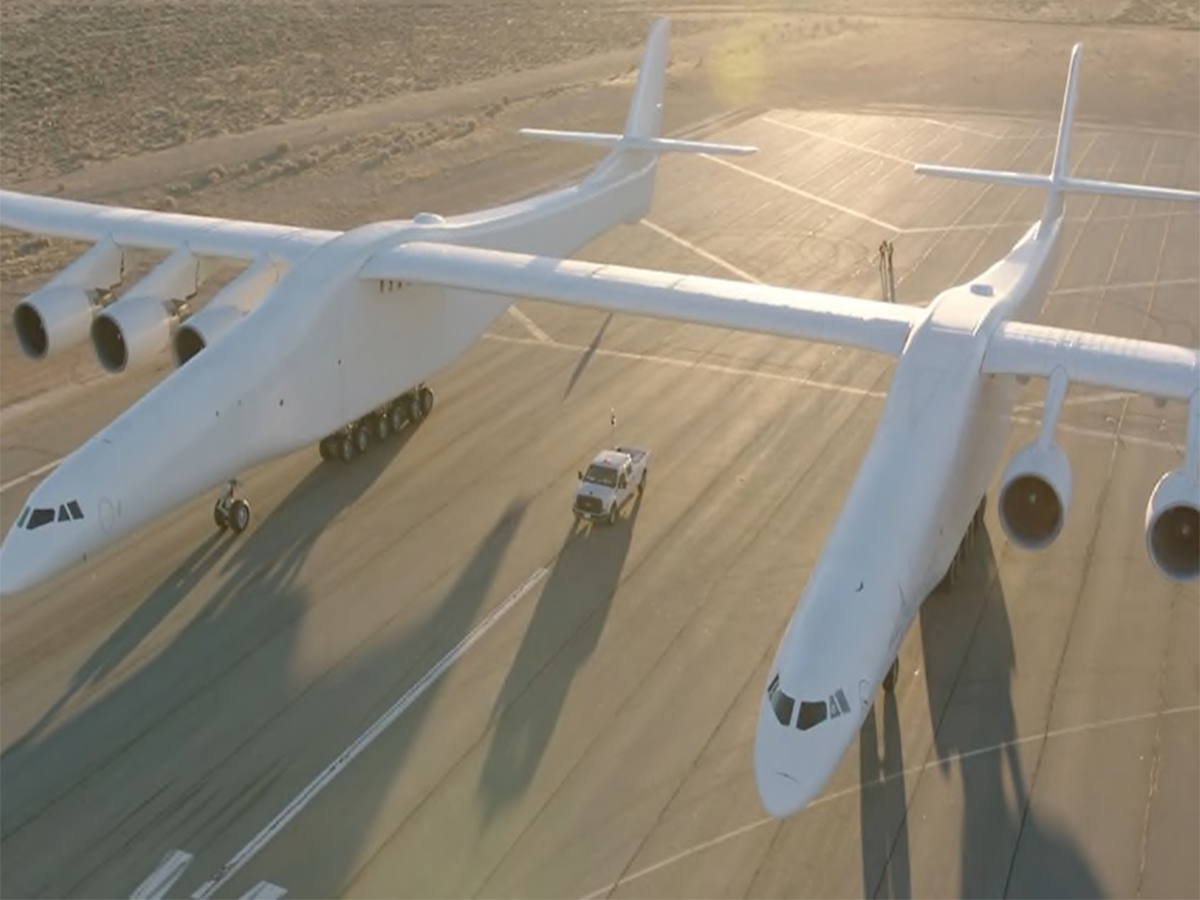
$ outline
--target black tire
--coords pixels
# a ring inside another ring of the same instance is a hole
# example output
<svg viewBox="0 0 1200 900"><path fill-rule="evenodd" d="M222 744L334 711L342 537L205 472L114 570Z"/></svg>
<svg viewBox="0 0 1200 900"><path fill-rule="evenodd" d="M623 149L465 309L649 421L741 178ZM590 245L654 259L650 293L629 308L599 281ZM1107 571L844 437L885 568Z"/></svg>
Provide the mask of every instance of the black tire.
<svg viewBox="0 0 1200 900"><path fill-rule="evenodd" d="M330 437L326 437L321 440L319 444L319 450L322 460L326 461L330 461L334 459L336 454L336 449L334 445L334 440Z"/></svg>
<svg viewBox="0 0 1200 900"><path fill-rule="evenodd" d="M397 433L401 431L406 423L406 412L404 406L401 402L395 402L388 411L388 419L392 433Z"/></svg>
<svg viewBox="0 0 1200 900"><path fill-rule="evenodd" d="M360 424L353 429L353 438L358 455L364 453L368 448L370 441L370 428L363 424Z"/></svg>
<svg viewBox="0 0 1200 900"><path fill-rule="evenodd" d="M422 412L422 418L426 418L432 411L434 403L434 395L431 389L427 387L421 387L418 392L418 397Z"/></svg>
<svg viewBox="0 0 1200 900"><path fill-rule="evenodd" d="M618 516L618 508L615 501L606 519L606 524L612 527L616 523Z"/></svg>
<svg viewBox="0 0 1200 900"><path fill-rule="evenodd" d="M897 657L893 662L888 671L885 675L882 684L884 691L888 693L894 692L897 682L899 674L899 662Z"/></svg>
<svg viewBox="0 0 1200 900"><path fill-rule="evenodd" d="M219 531L224 532L229 526L229 522L227 512L222 503L222 499L219 499L215 502L213 512L214 522Z"/></svg>
<svg viewBox="0 0 1200 900"><path fill-rule="evenodd" d="M418 424L424 419L424 412L418 394L410 394L405 402L407 410L409 421L414 424Z"/></svg>
<svg viewBox="0 0 1200 900"><path fill-rule="evenodd" d="M377 441L382 443L390 437L392 431L388 414L379 414L374 417L373 425L374 427L374 436Z"/></svg>
<svg viewBox="0 0 1200 900"><path fill-rule="evenodd" d="M643 495L645 488L646 481L648 477L648 470L644 470L639 482L637 489L637 493L640 498Z"/></svg>
<svg viewBox="0 0 1200 900"><path fill-rule="evenodd" d="M341 437L337 446L338 458L344 463L350 463L356 457L356 445L350 434L346 434Z"/></svg>
<svg viewBox="0 0 1200 900"><path fill-rule="evenodd" d="M235 500L230 504L228 516L230 526L234 533L239 534L245 531L250 522L251 514L251 510L249 502L240 498Z"/></svg>

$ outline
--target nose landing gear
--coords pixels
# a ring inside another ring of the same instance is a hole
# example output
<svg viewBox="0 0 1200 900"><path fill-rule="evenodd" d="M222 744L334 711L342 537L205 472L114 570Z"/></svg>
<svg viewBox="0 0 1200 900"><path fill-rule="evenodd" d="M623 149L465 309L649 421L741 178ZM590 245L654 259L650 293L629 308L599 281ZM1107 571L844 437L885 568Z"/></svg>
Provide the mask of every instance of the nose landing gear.
<svg viewBox="0 0 1200 900"><path fill-rule="evenodd" d="M248 526L251 516L251 508L249 502L243 498L236 497L236 491L241 483L236 479L231 479L227 484L225 490L215 503L214 508L214 521L219 531L230 529L236 534L243 533Z"/></svg>

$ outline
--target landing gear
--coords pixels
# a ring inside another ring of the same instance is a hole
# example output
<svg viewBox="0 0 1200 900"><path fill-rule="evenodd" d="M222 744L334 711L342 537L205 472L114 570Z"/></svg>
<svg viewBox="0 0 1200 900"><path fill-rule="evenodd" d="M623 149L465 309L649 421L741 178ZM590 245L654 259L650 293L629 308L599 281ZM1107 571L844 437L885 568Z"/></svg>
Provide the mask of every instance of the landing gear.
<svg viewBox="0 0 1200 900"><path fill-rule="evenodd" d="M982 531L986 507L986 494L981 500L960 542L949 568L937 586L937 590L950 590L957 581L963 567L979 535Z"/></svg>
<svg viewBox="0 0 1200 900"><path fill-rule="evenodd" d="M322 460L338 460L347 463L366 452L372 442L383 443L404 429L406 425L417 425L429 415L434 405L434 393L427 387L422 385L388 403L383 407L321 440L318 447Z"/></svg>
<svg viewBox="0 0 1200 900"><path fill-rule="evenodd" d="M882 680L882 686L885 692L890 693L894 692L899 674L899 662L898 657L896 657Z"/></svg>
<svg viewBox="0 0 1200 900"><path fill-rule="evenodd" d="M251 508L249 502L243 498L236 497L235 492L240 483L235 479L231 479L228 483L225 490L215 503L214 508L214 522L220 531L231 529L236 535L245 531L249 524L251 516Z"/></svg>

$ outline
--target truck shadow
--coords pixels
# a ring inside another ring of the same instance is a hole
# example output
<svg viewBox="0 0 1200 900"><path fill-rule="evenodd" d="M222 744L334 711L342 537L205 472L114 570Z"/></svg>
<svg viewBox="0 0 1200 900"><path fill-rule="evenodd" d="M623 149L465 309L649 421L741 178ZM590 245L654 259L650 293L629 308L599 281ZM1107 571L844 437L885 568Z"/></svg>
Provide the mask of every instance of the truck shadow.
<svg viewBox="0 0 1200 900"><path fill-rule="evenodd" d="M562 713L573 680L596 649L621 578L641 504L640 494L626 513L612 526L573 527L565 538L521 644L493 708L494 731L477 788L485 804L484 824L525 793L532 781Z"/></svg>

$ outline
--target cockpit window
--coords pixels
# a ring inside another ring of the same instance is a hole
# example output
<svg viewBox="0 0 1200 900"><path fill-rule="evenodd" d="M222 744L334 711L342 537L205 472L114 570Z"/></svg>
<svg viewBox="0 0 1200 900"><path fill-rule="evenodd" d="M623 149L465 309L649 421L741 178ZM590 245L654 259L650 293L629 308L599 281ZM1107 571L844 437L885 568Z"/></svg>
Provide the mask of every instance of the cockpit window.
<svg viewBox="0 0 1200 900"><path fill-rule="evenodd" d="M590 465L584 476L584 481L609 487L615 487L617 483L618 474L617 470L594 464Z"/></svg>
<svg viewBox="0 0 1200 900"><path fill-rule="evenodd" d="M55 521L55 510L52 508L34 508L29 518L27 526L28 530L34 530Z"/></svg>
<svg viewBox="0 0 1200 900"><path fill-rule="evenodd" d="M770 683L768 689L768 698L776 717L780 724L786 726L790 725L794 707L794 699L781 690L779 686L779 677L777 673Z"/></svg>
<svg viewBox="0 0 1200 900"><path fill-rule="evenodd" d="M57 510L53 507L27 507L18 521L17 527L33 530L55 522L64 522L84 519L83 510L75 499L67 503L58 505Z"/></svg>
<svg viewBox="0 0 1200 900"><path fill-rule="evenodd" d="M803 700L800 704L799 714L797 718L796 727L800 730L807 730L825 721L828 715L826 701L813 702Z"/></svg>

